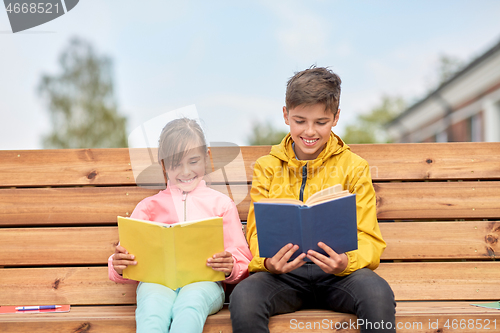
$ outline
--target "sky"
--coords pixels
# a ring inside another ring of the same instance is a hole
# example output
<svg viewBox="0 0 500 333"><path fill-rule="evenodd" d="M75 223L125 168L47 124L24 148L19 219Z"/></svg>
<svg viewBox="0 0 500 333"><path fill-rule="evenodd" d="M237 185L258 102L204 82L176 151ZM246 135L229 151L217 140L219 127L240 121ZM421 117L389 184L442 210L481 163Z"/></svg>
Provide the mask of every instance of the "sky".
<svg viewBox="0 0 500 333"><path fill-rule="evenodd" d="M57 19L22 32L12 33L7 12L0 7L0 149L42 149L41 137L51 131L50 115L46 103L36 91L43 74L56 75L60 73L58 58L74 36L90 42L98 54L112 59L115 91L119 112L128 118L127 129L128 133L152 119L174 110L194 105L210 142L229 142L247 146L253 121L270 122L279 130L287 130L282 114L287 80L296 72L314 65L329 67L342 78L341 112L339 124L333 131L341 135L346 125L355 121L356 115L368 111L380 101L383 95L401 96L412 103L423 97L434 81L440 55L449 55L469 63L500 41L500 0L358 0L256 1L188 0L178 1L156 0L139 1L119 0L80 0L77 6Z"/></svg>

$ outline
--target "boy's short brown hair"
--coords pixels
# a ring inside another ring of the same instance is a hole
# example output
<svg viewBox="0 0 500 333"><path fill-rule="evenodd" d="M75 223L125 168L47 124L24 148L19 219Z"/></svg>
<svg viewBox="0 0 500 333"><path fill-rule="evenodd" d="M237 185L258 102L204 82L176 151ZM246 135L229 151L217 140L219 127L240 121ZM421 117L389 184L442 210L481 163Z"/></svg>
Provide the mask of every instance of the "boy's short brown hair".
<svg viewBox="0 0 500 333"><path fill-rule="evenodd" d="M339 76L329 69L324 67L317 67L313 66L310 68L297 73L287 82L286 97L286 106L287 110L292 109L300 105L313 105L322 102L325 106L325 111L329 111L336 115L339 107L341 88L341 80Z"/></svg>

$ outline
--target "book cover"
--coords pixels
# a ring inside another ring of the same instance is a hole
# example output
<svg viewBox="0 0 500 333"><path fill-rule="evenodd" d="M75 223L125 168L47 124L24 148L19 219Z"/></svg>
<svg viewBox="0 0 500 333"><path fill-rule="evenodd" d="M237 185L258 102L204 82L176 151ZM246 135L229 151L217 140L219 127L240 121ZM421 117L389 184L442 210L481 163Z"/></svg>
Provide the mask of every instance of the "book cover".
<svg viewBox="0 0 500 333"><path fill-rule="evenodd" d="M255 216L260 256L269 258L274 256L282 247L289 243L295 244L300 247L289 260L293 260L302 253L306 253L310 249L326 255L324 251L316 243L323 242L339 254L357 249L357 232L356 199L355 195L344 192L330 199L309 206L302 203L285 203L278 199L276 203L271 199L254 203Z"/></svg>
<svg viewBox="0 0 500 333"><path fill-rule="evenodd" d="M193 282L208 281L220 281L225 279L224 273L214 270L206 265L206 260L216 253L224 251L223 226L222 217L217 217L194 221L183 222L172 224L158 223L130 218L118 217L118 224L120 244L130 253L136 257L137 265L128 266L123 272L124 277L132 280L162 284L172 289L177 289Z"/></svg>
<svg viewBox="0 0 500 333"><path fill-rule="evenodd" d="M500 301L496 301L494 302L486 303L484 303L470 304L477 307L489 308L490 309L495 309L500 310Z"/></svg>

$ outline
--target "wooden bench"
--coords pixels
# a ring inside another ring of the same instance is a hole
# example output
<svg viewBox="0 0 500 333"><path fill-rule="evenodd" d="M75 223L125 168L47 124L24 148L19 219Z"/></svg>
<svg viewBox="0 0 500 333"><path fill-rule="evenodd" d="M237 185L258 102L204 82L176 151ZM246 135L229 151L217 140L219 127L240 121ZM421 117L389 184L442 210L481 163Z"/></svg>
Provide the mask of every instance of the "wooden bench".
<svg viewBox="0 0 500 333"><path fill-rule="evenodd" d="M108 280L106 263L118 241L116 215L128 216L141 199L159 191L135 186L128 149L83 149L70 150L0 151L0 305L72 304L70 313L0 315L0 332L135 332L135 286L116 284ZM389 282L396 294L398 332L500 332L500 311L471 306L469 303L500 300L500 263L494 260L500 251L500 143L444 143L440 144L414 144L352 145L351 149L369 162L377 196L378 216L383 235L388 245L377 273ZM267 146L242 147L238 163L231 163L213 174L211 187L230 193L238 204L241 220L246 220L253 162L271 149ZM351 324L357 320L353 315L316 310L305 310L273 317L270 323L271 332L322 332L337 330L343 332L359 332ZM206 321L205 332L231 332L229 313L226 308ZM213 148L212 153L222 157L227 151L223 148Z"/></svg>

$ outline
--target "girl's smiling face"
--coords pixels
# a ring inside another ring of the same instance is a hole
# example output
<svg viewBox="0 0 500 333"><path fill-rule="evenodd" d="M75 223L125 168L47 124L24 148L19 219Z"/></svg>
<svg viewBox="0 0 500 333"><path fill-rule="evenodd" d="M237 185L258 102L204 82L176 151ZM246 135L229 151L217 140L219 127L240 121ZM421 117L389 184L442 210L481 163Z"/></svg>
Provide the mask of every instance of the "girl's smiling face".
<svg viewBox="0 0 500 333"><path fill-rule="evenodd" d="M162 161L163 170L167 175L171 185L175 185L184 192L189 192L195 189L203 178L205 174L205 163L207 155L202 149L197 147L188 150L177 164L167 169L166 168Z"/></svg>
<svg viewBox="0 0 500 333"><path fill-rule="evenodd" d="M324 103L319 103L312 105L300 105L287 111L286 107L283 107L283 113L286 124L290 126L290 133L292 138L295 143L295 151L297 159L302 160L314 160L321 152L323 148L329 140L332 127L336 126L339 118L340 110L338 110L335 116L332 112L326 111Z"/></svg>

